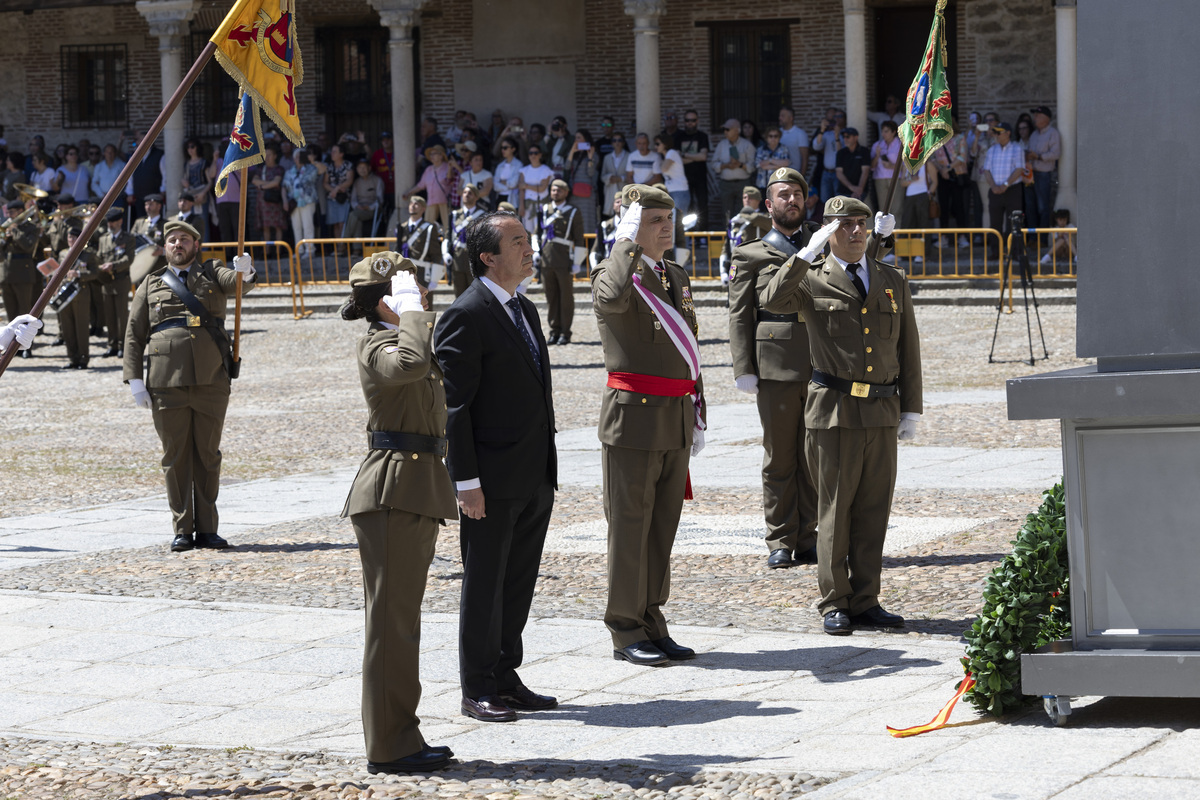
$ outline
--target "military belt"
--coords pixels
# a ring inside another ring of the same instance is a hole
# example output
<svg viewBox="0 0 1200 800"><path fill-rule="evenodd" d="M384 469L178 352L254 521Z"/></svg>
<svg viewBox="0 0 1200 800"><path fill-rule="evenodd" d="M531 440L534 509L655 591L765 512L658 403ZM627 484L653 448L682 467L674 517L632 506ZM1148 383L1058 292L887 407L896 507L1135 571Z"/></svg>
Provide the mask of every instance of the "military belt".
<svg viewBox="0 0 1200 800"><path fill-rule="evenodd" d="M860 382L854 382L833 376L813 368L811 380L818 385L836 390L860 398L889 397L896 396L898 389L897 384L878 385Z"/></svg>
<svg viewBox="0 0 1200 800"><path fill-rule="evenodd" d="M789 314L775 314L760 309L757 312L757 320L760 322L775 322L796 323L800 322L799 314L794 312Z"/></svg>
<svg viewBox="0 0 1200 800"><path fill-rule="evenodd" d="M154 326L151 330L151 334L170 329L177 328L191 328L206 327L201 319L197 316L191 314L180 317L174 317L163 321ZM214 318L213 328L224 329L224 320L220 319Z"/></svg>
<svg viewBox="0 0 1200 800"><path fill-rule="evenodd" d="M554 237L546 243L558 244L569 247L574 247L574 243L572 240L561 237Z"/></svg>
<svg viewBox="0 0 1200 800"><path fill-rule="evenodd" d="M369 434L369 447L374 450L392 450L411 451L415 453L429 453L444 458L448 451L448 439L400 432L372 431Z"/></svg>

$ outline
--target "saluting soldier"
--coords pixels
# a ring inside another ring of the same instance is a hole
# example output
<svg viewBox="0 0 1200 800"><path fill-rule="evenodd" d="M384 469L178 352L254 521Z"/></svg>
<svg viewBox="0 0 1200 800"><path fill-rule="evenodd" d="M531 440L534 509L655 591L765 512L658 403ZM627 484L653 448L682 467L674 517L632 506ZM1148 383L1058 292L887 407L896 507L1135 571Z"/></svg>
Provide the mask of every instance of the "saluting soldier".
<svg viewBox="0 0 1200 800"><path fill-rule="evenodd" d="M586 256L586 251L582 218L576 207L567 203L568 184L560 178L550 183L550 200L542 206L541 250L542 277L547 303L547 320L549 327L548 344L569 344L574 313L573 274L579 272Z"/></svg>
<svg viewBox="0 0 1200 800"><path fill-rule="evenodd" d="M135 220L131 229L131 233L145 237L155 245L155 252L156 258L150 271L158 272L169 262L164 252L165 236L165 220L162 213L165 199L161 193L152 193L145 196L144 203L146 215Z"/></svg>
<svg viewBox="0 0 1200 800"><path fill-rule="evenodd" d="M131 282L130 269L136 248L136 241L132 234L123 230L125 212L119 208L111 208L106 215L107 226L100 237L97 255L99 262L99 286L103 318L107 337L108 349L103 357L123 357L124 337L129 314Z"/></svg>
<svg viewBox="0 0 1200 800"><path fill-rule="evenodd" d="M903 271L866 258L871 210L861 200L840 196L829 199L825 207L826 225L776 273L759 296L764 309L773 314L799 313L805 318L813 370L805 410L807 464L818 489L818 582L824 631L833 635L849 635L853 626L901 627L904 618L886 611L879 604L883 549L896 475L898 438L912 439L922 410L922 385L919 337L908 284ZM827 242L831 252L821 256Z"/></svg>
<svg viewBox="0 0 1200 800"><path fill-rule="evenodd" d="M27 220L8 228L0 238L0 287L7 317L10 322L30 311L34 302L37 277L35 255L41 238L40 226L34 221ZM7 203L5 209L9 219L15 219L25 211L25 203L18 199ZM19 355L23 358L32 358L32 346L20 350Z"/></svg>
<svg viewBox="0 0 1200 800"><path fill-rule="evenodd" d="M612 210L614 214L601 222L596 240L589 257L589 264L592 269L609 256L616 241L616 228L620 220L621 202L621 195L618 191L614 197Z"/></svg>
<svg viewBox="0 0 1200 800"><path fill-rule="evenodd" d="M220 549L229 545L218 533L217 501L221 461L220 443L234 369L225 319L227 301L241 280L245 292L253 288L255 271L249 254L234 257L234 269L227 268L218 260L200 261L201 235L194 227L173 219L164 225L168 265L143 279L134 296L125 339L124 378L137 405L150 410L164 450L162 462L175 533L170 550L182 553L195 547ZM149 360L148 372L143 371L144 356Z"/></svg>
<svg viewBox="0 0 1200 800"><path fill-rule="evenodd" d="M766 204L773 226L763 238L734 249L730 289L730 345L737 389L755 395L763 430L763 494L769 569L787 568L797 563L816 563L817 498L814 483L804 462L804 409L811 372L808 338L803 319L798 313L774 314L759 308L758 296L785 261L807 243L819 226L803 222L808 184L797 170L784 167L773 171L768 182ZM884 247L891 248L890 233L895 221L891 216L878 215L876 226Z"/></svg>
<svg viewBox="0 0 1200 800"><path fill-rule="evenodd" d="M67 271L65 279L78 281L78 291L72 300L57 311L61 334L67 351L68 362L62 369L87 369L90 358L89 338L92 294L100 279L98 267L99 263L96 252L87 246L80 251L74 265ZM59 264L63 263L71 246L75 243L84 225L79 218L68 218L65 224L66 232L65 246L57 253Z"/></svg>
<svg viewBox="0 0 1200 800"><path fill-rule="evenodd" d="M703 447L704 418L696 318L687 272L664 256L671 251L674 235L672 197L660 188L634 184L623 187L624 211L612 253L592 274L593 299L608 378L603 394L598 431L602 446L604 508L608 525L608 603L604 619L614 642L614 658L650 667L695 657L694 650L678 645L670 636L661 608L669 598L671 552L687 488L690 454L698 454Z"/></svg>
<svg viewBox="0 0 1200 800"><path fill-rule="evenodd" d="M486 211L479 203L479 190L475 185L467 183L463 186L461 192L461 206L451 213L451 232L442 242L443 257L452 270L452 281L455 297L459 296L470 284L472 276L466 243L468 226L476 219L484 215Z"/></svg>
<svg viewBox="0 0 1200 800"><path fill-rule="evenodd" d="M408 207L409 215L407 220L399 223L395 233L397 244L396 251L416 265L418 280L432 292L441 279L445 267L439 261L441 246L441 232L438 224L424 219L427 204L425 199L419 195L410 196Z"/></svg>
<svg viewBox="0 0 1200 800"><path fill-rule="evenodd" d="M739 246L758 240L772 228L771 217L758 211L763 197L755 186L746 186L743 190L743 207L739 213L730 219L728 231L729 246L725 248L719 262L722 284L727 285L733 279L730 272L732 251Z"/></svg>
<svg viewBox="0 0 1200 800"><path fill-rule="evenodd" d="M346 320L365 319L371 324L357 344L358 373L368 408L368 453L359 469L341 515L350 517L358 541L364 581L366 626L362 684L362 714L369 773L401 773L445 767L452 753L448 747L430 747L422 736L416 711L422 690L418 675L421 605L440 525L457 515L456 497L445 463L447 410L441 370L431 348L436 315L428 311L426 290L415 281L416 267L397 253L383 251L361 260L350 270L351 299L341 313Z"/></svg>

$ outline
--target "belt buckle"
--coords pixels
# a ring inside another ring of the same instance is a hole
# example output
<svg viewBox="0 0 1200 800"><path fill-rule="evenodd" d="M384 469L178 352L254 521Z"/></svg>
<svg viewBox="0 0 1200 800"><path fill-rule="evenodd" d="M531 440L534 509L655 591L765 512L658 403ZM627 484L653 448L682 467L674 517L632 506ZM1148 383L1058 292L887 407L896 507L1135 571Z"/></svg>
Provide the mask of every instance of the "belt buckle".
<svg viewBox="0 0 1200 800"><path fill-rule="evenodd" d="M200 316L190 315L186 315L186 327L200 327L202 324Z"/></svg>
<svg viewBox="0 0 1200 800"><path fill-rule="evenodd" d="M858 382L852 382L850 394L855 397L862 398L868 397L870 392L870 384Z"/></svg>

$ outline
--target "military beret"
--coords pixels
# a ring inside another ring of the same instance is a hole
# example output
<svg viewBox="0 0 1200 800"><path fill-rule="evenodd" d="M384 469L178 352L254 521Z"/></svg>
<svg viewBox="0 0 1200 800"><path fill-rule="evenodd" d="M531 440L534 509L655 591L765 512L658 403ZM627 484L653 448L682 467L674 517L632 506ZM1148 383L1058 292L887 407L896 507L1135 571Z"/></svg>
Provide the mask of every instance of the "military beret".
<svg viewBox="0 0 1200 800"><path fill-rule="evenodd" d="M182 192L179 197L180 200L184 200L195 203L195 198L193 194L189 192Z"/></svg>
<svg viewBox="0 0 1200 800"><path fill-rule="evenodd" d="M113 207L115 208L110 208L106 214L106 220L110 222L124 219L125 213L123 209Z"/></svg>
<svg viewBox="0 0 1200 800"><path fill-rule="evenodd" d="M506 201L498 203L497 210L500 211L505 211L511 213L517 213L516 207L512 204Z"/></svg>
<svg viewBox="0 0 1200 800"><path fill-rule="evenodd" d="M393 276L399 271L408 271L416 274L416 268L410 260L393 251L380 251L364 258L355 264L350 270L349 281L351 287L368 286L390 281Z"/></svg>
<svg viewBox="0 0 1200 800"><path fill-rule="evenodd" d="M809 186L807 182L800 172L794 169L786 167L780 167L770 174L767 184L767 188L776 183L792 183L800 185L804 194L808 194Z"/></svg>
<svg viewBox="0 0 1200 800"><path fill-rule="evenodd" d="M468 190L476 194L480 193L479 192L479 188L474 184L470 183L466 183L461 186L460 191L464 192Z"/></svg>
<svg viewBox="0 0 1200 800"><path fill-rule="evenodd" d="M413 195L409 197L409 202L416 201L423 205L427 205L427 201L425 197L420 195Z"/></svg>
<svg viewBox="0 0 1200 800"><path fill-rule="evenodd" d="M163 204L165 201L164 195L157 193L147 194L144 198L144 202L151 202L151 201Z"/></svg>
<svg viewBox="0 0 1200 800"><path fill-rule="evenodd" d="M745 186L742 192L743 196L748 196L756 200L761 200L762 197L760 192L756 186Z"/></svg>
<svg viewBox="0 0 1200 800"><path fill-rule="evenodd" d="M24 210L24 202L19 199L15 199L8 202L6 206L7 209L16 210Z"/></svg>
<svg viewBox="0 0 1200 800"><path fill-rule="evenodd" d="M550 183L550 188L554 188L556 187L561 188L564 190L569 190L568 184L563 179L556 178Z"/></svg>
<svg viewBox="0 0 1200 800"><path fill-rule="evenodd" d="M68 193L61 193L55 197L55 202L59 204L73 205L77 202L74 196Z"/></svg>
<svg viewBox="0 0 1200 800"><path fill-rule="evenodd" d="M627 184L622 191L622 206L628 208L635 202L639 202L643 208L662 209L674 209L674 201L666 191L655 186L650 186L639 184Z"/></svg>
<svg viewBox="0 0 1200 800"><path fill-rule="evenodd" d="M860 200L844 196L836 196L829 199L825 205L824 212L824 217L871 216L870 206Z"/></svg>
<svg viewBox="0 0 1200 800"><path fill-rule="evenodd" d="M175 230L183 231L198 241L202 238L200 232L194 227L187 223L177 219L173 219L166 222L163 229L164 238L171 235Z"/></svg>

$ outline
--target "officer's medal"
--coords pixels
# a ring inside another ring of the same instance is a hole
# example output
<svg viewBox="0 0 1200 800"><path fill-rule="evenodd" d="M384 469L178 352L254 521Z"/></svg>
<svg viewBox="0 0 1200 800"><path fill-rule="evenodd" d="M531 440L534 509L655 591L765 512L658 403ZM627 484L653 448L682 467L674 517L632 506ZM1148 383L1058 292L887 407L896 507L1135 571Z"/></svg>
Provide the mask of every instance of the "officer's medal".
<svg viewBox="0 0 1200 800"><path fill-rule="evenodd" d="M894 297L894 293L892 289L885 289L885 292L891 302L892 312L897 314L898 307Z"/></svg>

